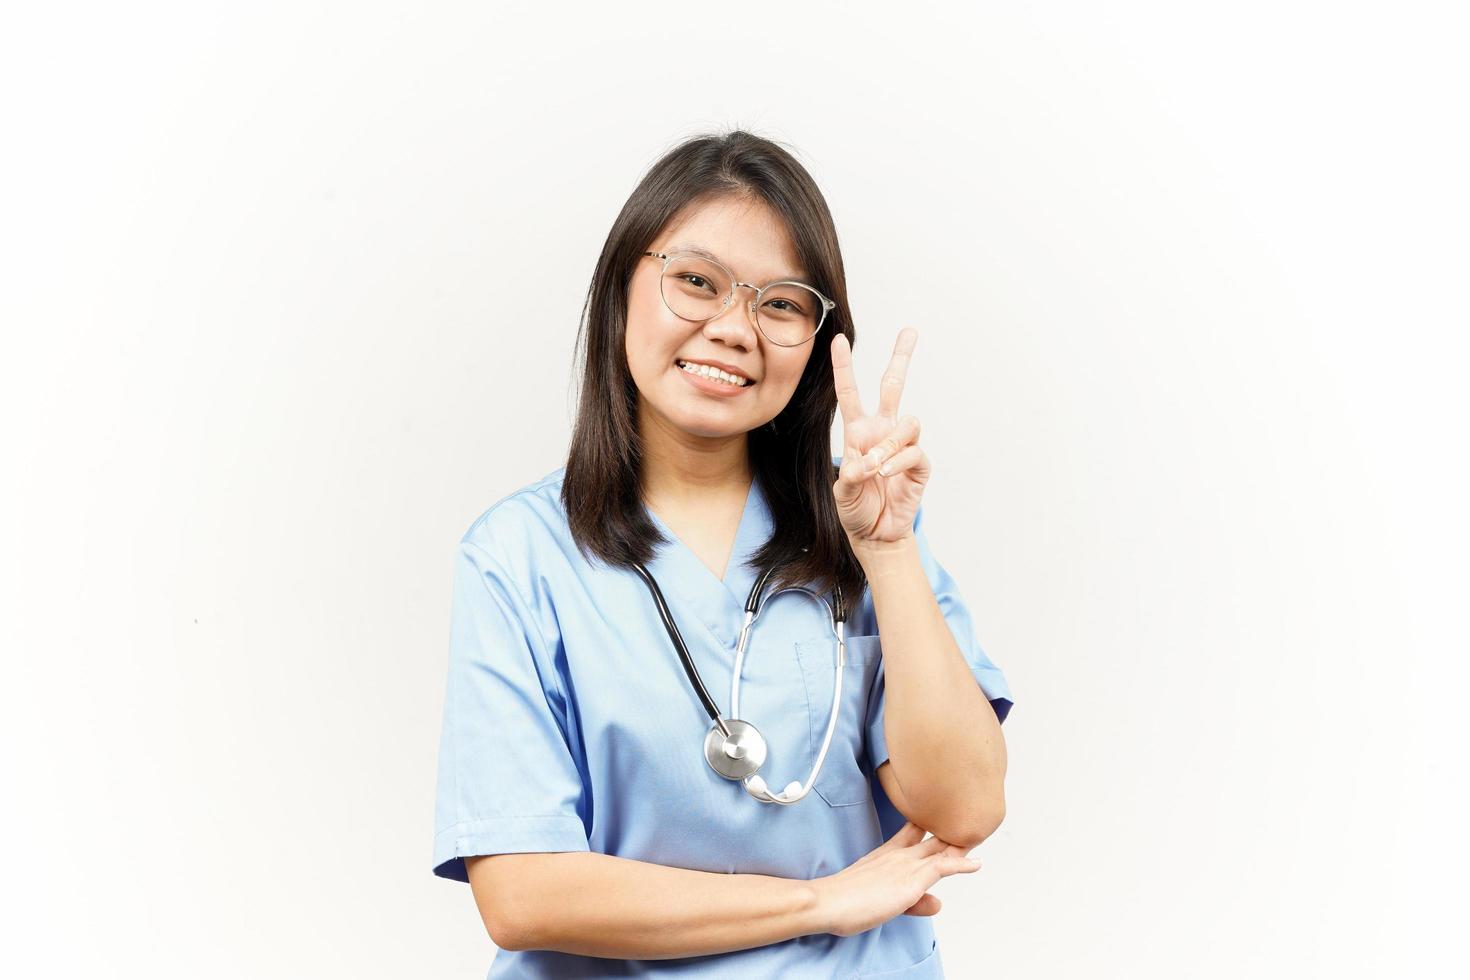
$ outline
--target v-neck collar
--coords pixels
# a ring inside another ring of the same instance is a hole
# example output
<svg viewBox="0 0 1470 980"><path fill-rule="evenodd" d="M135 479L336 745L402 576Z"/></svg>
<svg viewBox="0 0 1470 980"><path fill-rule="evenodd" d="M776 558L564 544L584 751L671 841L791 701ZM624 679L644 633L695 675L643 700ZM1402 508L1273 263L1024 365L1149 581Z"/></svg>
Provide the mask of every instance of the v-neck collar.
<svg viewBox="0 0 1470 980"><path fill-rule="evenodd" d="M768 540L773 526L766 499L757 476L753 476L722 580L716 576L651 508L644 508L668 540L658 548L656 557L647 567L669 599L672 613L681 630L689 631L696 621L716 637L731 659L743 619L745 603L758 572L746 562Z"/></svg>

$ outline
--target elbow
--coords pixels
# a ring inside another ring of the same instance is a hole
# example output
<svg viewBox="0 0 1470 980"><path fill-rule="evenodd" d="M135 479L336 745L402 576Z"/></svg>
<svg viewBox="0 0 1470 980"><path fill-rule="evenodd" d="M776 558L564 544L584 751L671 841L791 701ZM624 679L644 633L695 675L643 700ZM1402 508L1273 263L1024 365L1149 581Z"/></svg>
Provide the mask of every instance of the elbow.
<svg viewBox="0 0 1470 980"><path fill-rule="evenodd" d="M976 810L955 821L953 827L947 828L948 832L935 834L945 840L969 850L981 844L998 829L1005 817L1005 803L1003 794L997 794Z"/></svg>
<svg viewBox="0 0 1470 980"><path fill-rule="evenodd" d="M979 822L977 829L977 837L976 844L982 842L994 833L1004 821L1005 815L1005 805L1004 798L1000 797L986 810L984 818Z"/></svg>
<svg viewBox="0 0 1470 980"><path fill-rule="evenodd" d="M489 936L496 947L508 951L522 951L535 948L529 937L531 931L525 926L500 912L488 917L485 923Z"/></svg>
<svg viewBox="0 0 1470 980"><path fill-rule="evenodd" d="M475 856L467 859L468 877L482 921L491 940L498 948L510 951L521 951L537 948L538 936L534 913L536 907L531 895L517 883L524 881L530 870L522 866L526 859L524 855Z"/></svg>
<svg viewBox="0 0 1470 980"><path fill-rule="evenodd" d="M484 918L487 931L493 943L500 949L516 952L550 948L546 945L548 939L541 926L542 919L535 915L535 909L528 904L511 901L501 901Z"/></svg>

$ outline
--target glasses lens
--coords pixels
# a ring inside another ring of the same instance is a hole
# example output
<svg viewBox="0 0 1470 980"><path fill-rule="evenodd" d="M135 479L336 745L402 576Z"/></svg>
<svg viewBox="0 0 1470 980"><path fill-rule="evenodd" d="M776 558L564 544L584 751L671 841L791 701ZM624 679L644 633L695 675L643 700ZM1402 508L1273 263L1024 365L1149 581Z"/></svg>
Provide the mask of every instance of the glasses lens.
<svg viewBox="0 0 1470 980"><path fill-rule="evenodd" d="M663 297L670 310L685 319L701 322L719 315L731 290L731 278L720 266L702 257L676 253L668 262L660 286ZM823 318L824 309L821 299L812 289L797 283L784 282L770 285L762 295L756 319L759 327L768 339L779 345L794 346L803 343L815 334Z"/></svg>
<svg viewBox="0 0 1470 980"><path fill-rule="evenodd" d="M668 262L661 284L662 294L671 311L683 318L698 321L707 320L719 314L731 288L730 278L717 265L705 259L693 256L675 255Z"/></svg>
<svg viewBox="0 0 1470 980"><path fill-rule="evenodd" d="M815 334L822 318L823 305L819 296L808 287L794 283L778 283L770 286L763 292L757 314L760 327L769 339L776 344L790 346L800 344Z"/></svg>

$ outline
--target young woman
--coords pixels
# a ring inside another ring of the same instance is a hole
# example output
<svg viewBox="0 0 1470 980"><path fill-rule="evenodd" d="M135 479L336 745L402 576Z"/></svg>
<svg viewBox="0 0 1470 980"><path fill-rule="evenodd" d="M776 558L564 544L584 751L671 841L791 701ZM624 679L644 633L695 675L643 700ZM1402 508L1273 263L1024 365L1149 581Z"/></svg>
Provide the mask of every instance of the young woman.
<svg viewBox="0 0 1470 980"><path fill-rule="evenodd" d="M859 398L851 365L852 326L835 228L823 197L805 169L776 143L739 131L687 140L653 166L617 217L595 270L579 345L584 361L579 412L566 465L495 503L464 534L455 565L451 647L438 776L434 874L468 883L498 952L489 976L942 977L931 920L940 902L926 890L942 877L979 868L967 854L1003 820L1006 753L1000 726L1012 702L1004 675L981 649L955 584L930 553L919 504L930 470L915 421L898 410L915 331L901 331L877 399ZM844 455L830 456L830 428L840 405Z"/></svg>

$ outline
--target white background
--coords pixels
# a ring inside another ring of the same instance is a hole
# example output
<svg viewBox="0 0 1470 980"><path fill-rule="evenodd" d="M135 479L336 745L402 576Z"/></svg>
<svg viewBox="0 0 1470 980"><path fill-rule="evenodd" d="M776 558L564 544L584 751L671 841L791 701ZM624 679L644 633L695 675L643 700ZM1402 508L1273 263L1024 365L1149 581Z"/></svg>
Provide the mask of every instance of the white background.
<svg viewBox="0 0 1470 980"><path fill-rule="evenodd" d="M1444 3L954 4L333 5L293 3L13 6L0 23L1 586L0 974L20 977L482 977L493 953L466 886L431 877L432 810L454 545L485 506L562 463L573 403L571 352L582 297L611 221L647 166L687 135L739 126L791 143L826 193L845 248L862 384L871 392L901 325L921 332L903 407L920 417L935 473L927 498L936 551L974 608L980 641L1012 683L1007 822L978 852L985 869L938 885L941 957L953 977L1464 976L1467 521L1465 24Z"/></svg>

